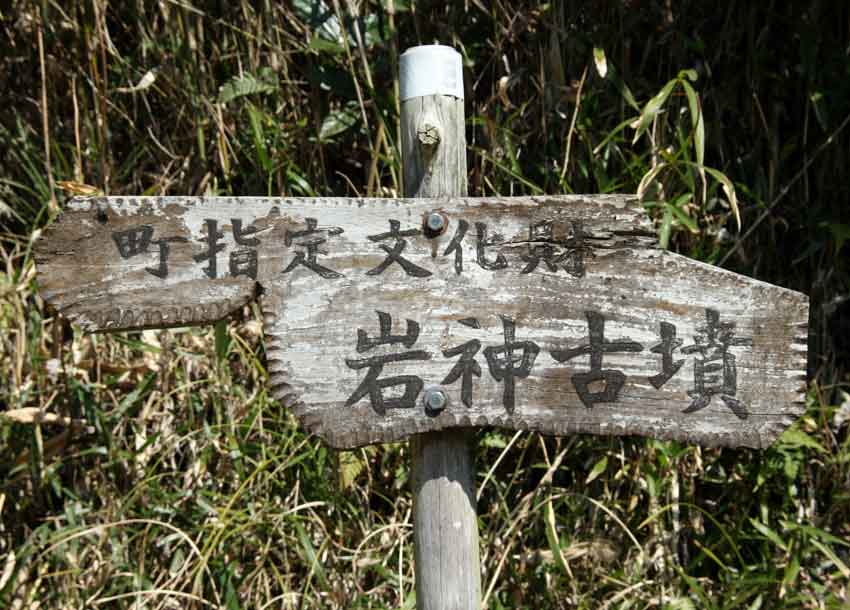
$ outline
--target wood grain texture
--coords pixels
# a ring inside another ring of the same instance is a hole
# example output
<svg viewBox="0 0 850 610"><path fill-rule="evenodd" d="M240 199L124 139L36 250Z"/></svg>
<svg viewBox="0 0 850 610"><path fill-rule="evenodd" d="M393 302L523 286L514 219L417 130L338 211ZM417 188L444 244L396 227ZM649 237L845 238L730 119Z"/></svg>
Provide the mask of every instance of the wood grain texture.
<svg viewBox="0 0 850 610"><path fill-rule="evenodd" d="M551 433L636 434L715 445L765 447L802 412L806 365L808 297L658 250L646 219L634 198L613 195L429 200L116 198L77 200L37 243L38 278L47 302L88 330L185 324L215 320L262 291L270 372L275 395L293 408L304 424L337 448L404 439L411 434L454 427L489 425ZM429 360L387 363L382 376L415 375L426 385L444 385L450 400L448 408L433 416L420 406L376 412L367 397L345 406L369 370L349 368L345 361L406 350L401 346L380 346L361 354L356 351L358 329L378 337L378 310L392 316L392 333L404 334L407 318L420 325L414 349L428 351ZM682 354L682 349L696 345L709 311L716 311L720 322L734 324L735 337L749 338L752 345L729 348L735 358L736 396L746 407L747 419L741 419L716 395L701 411L683 413L692 401L698 353ZM584 406L571 378L590 369L588 354L559 362L551 354L588 344L588 311L605 317L604 340L627 338L643 346L640 352L604 353L602 368L621 371L626 377L616 401ZM234 217L258 228L258 280L229 276L209 281L194 258L204 252L205 219L217 218L226 243L217 267L226 270ZM516 341L533 341L540 349L528 378L515 380L515 409L509 413L504 404L504 384L492 378L483 350L504 343L504 316L515 323ZM166 226L189 241L174 244L169 256L174 268L164 280L145 271L158 263L155 251L125 259L116 256L112 231L147 223L164 236ZM404 238L403 257L431 274L414 278L395 262L379 274L367 274L384 263L393 240L373 241L368 238L389 231L388 219L399 220L399 231L421 227L422 217L436 208L449 219L448 231L432 240L421 234ZM302 246L285 246L287 232L305 228L307 218L317 218L325 239L316 260L342 277L326 280L302 265L283 273ZM530 251L547 246L562 254L571 252L575 221L582 222L584 267L582 278L541 263L525 274ZM460 356L444 357L443 352L475 339L481 343L471 407L461 401L461 381L441 384ZM659 389L648 380L661 372L663 355L651 349L661 343L661 323L672 324L683 343L671 356L685 364ZM504 257L505 268L492 270L477 264L477 223L488 226L483 261L493 263ZM457 252L445 254L462 219L470 227L461 243L462 271L457 273ZM530 236L530 226L550 223L548 236ZM478 329L460 323L469 317L478 319ZM327 227L340 227L344 232L333 235Z"/></svg>
<svg viewBox="0 0 850 610"><path fill-rule="evenodd" d="M478 610L481 605L479 538L475 496L474 429L453 429L415 435L410 439L411 459L411 480L414 494L413 511L416 598L418 610ZM404 100L401 109L402 149L405 195L411 197L461 196L467 194L467 174L463 100L444 95L431 95ZM443 251L449 252L460 265L454 273L463 274L462 259L456 259L458 252L450 246Z"/></svg>
<svg viewBox="0 0 850 610"><path fill-rule="evenodd" d="M477 610L480 606L480 576L479 539L476 513L474 461L469 431L455 429L416 435L411 438L411 479L414 505L413 520L417 599L417 610Z"/></svg>
<svg viewBox="0 0 850 610"><path fill-rule="evenodd" d="M598 248L613 247L647 239L651 227L635 202L621 196L457 199L444 198L432 203L402 199L292 198L98 197L73 199L57 221L47 228L35 246L41 294L58 312L87 331L110 331L204 324L216 321L239 309L288 266L297 253L306 251L296 243L286 246L287 230L304 230L307 218L318 218L320 227L341 227L346 233L336 236L321 232L316 235L328 240L316 257L322 264L349 273L344 282L358 281L368 265L377 266L384 254L366 235L388 231L387 217L398 218L407 226L421 226L421 216L433 208L464 214L469 209L475 218L484 217L475 210L490 211L489 218L519 212L530 217L538 208L551 209L556 216L584 218ZM256 278L230 274L230 256L245 250L256 250L258 262ZM208 253L209 220L215 220L222 250L216 254L216 280L205 273L209 260L194 260ZM260 241L256 247L240 246L234 239L234 219L257 231L243 238ZM115 239L134 231L139 252L123 259ZM436 243L419 236L404 256L428 257ZM167 240L167 277L156 276L161 262L160 240ZM617 216L613 223L602 222L602 216L609 211ZM469 248L474 235L470 234L464 247ZM308 273L304 280L320 277ZM147 244L140 243L148 231Z"/></svg>

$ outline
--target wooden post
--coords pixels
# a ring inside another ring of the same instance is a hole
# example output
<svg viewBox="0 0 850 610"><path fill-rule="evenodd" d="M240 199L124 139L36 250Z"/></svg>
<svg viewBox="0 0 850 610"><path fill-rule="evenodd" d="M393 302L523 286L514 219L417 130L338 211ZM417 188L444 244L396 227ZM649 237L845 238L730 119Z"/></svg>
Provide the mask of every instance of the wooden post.
<svg viewBox="0 0 850 610"><path fill-rule="evenodd" d="M474 431L463 429L422 433L411 439L416 592L418 610L478 610L480 603L480 575L479 542L474 489ZM402 155L405 197L425 198L467 195L465 151L463 86L460 54L447 46L429 45L411 48L402 55L400 64ZM424 399L447 400L439 388L425 389ZM443 227L448 235L453 227Z"/></svg>

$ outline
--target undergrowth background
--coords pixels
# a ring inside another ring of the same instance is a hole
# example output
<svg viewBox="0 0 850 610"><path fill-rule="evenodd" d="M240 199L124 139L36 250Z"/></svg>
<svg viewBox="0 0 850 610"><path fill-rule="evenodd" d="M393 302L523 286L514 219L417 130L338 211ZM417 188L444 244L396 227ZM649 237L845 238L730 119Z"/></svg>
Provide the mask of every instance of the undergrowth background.
<svg viewBox="0 0 850 610"><path fill-rule="evenodd" d="M0 485L0 608L410 608L414 607L408 449L404 443L338 453L307 436L267 394L260 318L255 308L213 328L87 336L68 328L43 307L30 254L33 239L73 194L399 195L397 57L408 46L436 42L455 46L464 56L470 195L640 191L667 248L812 295L810 386L805 417L767 451L715 450L636 438L550 437L481 430L477 453L484 604L485 608L846 608L850 602L849 280L850 26L850 5L836 1L785 2L606 0L415 2L411 0L39 1L0 4Z"/></svg>

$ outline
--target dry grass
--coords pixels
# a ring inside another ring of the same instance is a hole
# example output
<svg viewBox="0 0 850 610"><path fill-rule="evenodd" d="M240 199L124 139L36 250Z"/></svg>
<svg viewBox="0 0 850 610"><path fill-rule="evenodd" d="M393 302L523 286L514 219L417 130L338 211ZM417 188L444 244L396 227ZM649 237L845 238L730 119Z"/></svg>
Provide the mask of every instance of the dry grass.
<svg viewBox="0 0 850 610"><path fill-rule="evenodd" d="M669 247L713 263L737 247L726 264L757 277L813 295L813 381L807 414L796 427L766 452L716 450L636 439L554 438L482 430L477 452L483 581L487 608L840 608L850 603L850 434L834 415L849 410L846 352L828 324L842 324L834 298L849 295L846 157L850 92L846 72L848 7L821 2L777 6L657 2L449 3L312 1L207 3L92 0L78 3L24 1L0 10L0 83L5 109L0 115L0 368L0 608L412 608L414 604L407 453L405 444L336 453L304 434L266 393L262 332L255 309L213 329L82 336L50 315L39 297L29 250L38 231L81 183L112 194L394 195L399 193L397 59L403 48L436 40L459 47L466 60L470 194L633 191L645 186L647 207L669 235ZM740 242L730 194L703 167L716 168L735 182L743 229L759 225ZM673 79L675 87L656 113L646 114L646 103ZM684 80L698 93L701 111L693 113ZM601 74L595 49L603 50L608 74ZM704 136L698 136L695 118L704 113Z"/></svg>

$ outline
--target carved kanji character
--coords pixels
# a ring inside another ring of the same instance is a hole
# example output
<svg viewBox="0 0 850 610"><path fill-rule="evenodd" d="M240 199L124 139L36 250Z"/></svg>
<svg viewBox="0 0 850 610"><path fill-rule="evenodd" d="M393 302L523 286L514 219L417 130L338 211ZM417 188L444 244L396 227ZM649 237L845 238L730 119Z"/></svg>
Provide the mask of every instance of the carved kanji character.
<svg viewBox="0 0 850 610"><path fill-rule="evenodd" d="M198 240L206 244L206 252L192 257L197 262L208 261L208 265L203 268L204 273L211 279L217 279L217 254L225 249L225 245L218 242L223 238L223 233L218 231L217 220L213 219L205 219L206 232L206 236Z"/></svg>
<svg viewBox="0 0 850 610"><path fill-rule="evenodd" d="M444 256L446 256L453 252L455 253L454 266L456 274L461 274L463 267L463 252L461 244L469 227L469 223L462 219L460 219L455 234L444 252Z"/></svg>
<svg viewBox="0 0 850 610"><path fill-rule="evenodd" d="M142 253L147 253L153 236L154 230L152 226L148 225L141 225L122 231L112 232L112 238L115 243L121 258L126 259Z"/></svg>
<svg viewBox="0 0 850 610"><path fill-rule="evenodd" d="M496 347L492 346L485 348L484 353L491 376L496 380L503 383L503 405L509 413L513 413L515 406L515 378L524 379L528 377L539 351L539 346L531 341L516 341L515 321L501 315L503 327L504 344ZM519 349L520 353L514 353Z"/></svg>
<svg viewBox="0 0 850 610"><path fill-rule="evenodd" d="M242 249L231 252L229 259L229 268L231 277L236 277L240 275L248 276L252 279L256 280L258 271L258 257L256 249Z"/></svg>
<svg viewBox="0 0 850 610"><path fill-rule="evenodd" d="M570 221L571 231L565 238L556 240L553 231L555 224L551 221L541 221L529 226L529 241L527 253L520 257L528 264L521 270L522 274L531 273L542 261L551 272L557 272L559 268L576 277L582 277L586 274L584 259L587 248L584 242L585 235L580 221Z"/></svg>
<svg viewBox="0 0 850 610"><path fill-rule="evenodd" d="M375 412L382 415L390 408L412 408L423 386L422 378L412 375L402 375L380 379L385 364L411 360L429 360L431 355L423 349L360 359L346 359L347 366L354 370L369 368L365 377L346 402L346 406L351 406L367 395ZM412 347L418 339L419 325L411 320L407 320L407 327L405 335L391 335L392 320L389 314L378 311L380 336L372 339L363 329L358 329L356 350L359 354L381 345L401 344L408 348ZM404 385L403 396L389 399L384 398L384 389Z"/></svg>
<svg viewBox="0 0 850 610"><path fill-rule="evenodd" d="M401 256L408 242L403 238L418 235L422 232L417 228L400 231L400 222L397 220L389 219L390 231L382 234L368 236L368 239L374 242L378 242L394 238L395 244L391 247L381 244L380 248L387 253L388 257L376 267L366 272L369 275L380 275L394 262L400 265L407 275L418 277L430 277L432 273L418 266Z"/></svg>
<svg viewBox="0 0 850 610"><path fill-rule="evenodd" d="M255 234L259 231L252 225L243 228L243 223L241 219L231 219L232 228L236 244L239 245L254 248L260 245L260 240L257 238L251 238L246 236Z"/></svg>
<svg viewBox="0 0 850 610"><path fill-rule="evenodd" d="M642 345L629 339L621 339L614 341L606 341L604 337L605 320L603 316L597 312L587 311L586 316L588 324L589 343L577 348L551 351L551 355L557 362L564 362L581 355L590 354L590 372L572 374L571 380L582 403L588 408L592 408L596 403L617 401L619 392L625 381L625 375L622 371L610 369L602 369L604 354L616 352L639 352L643 349ZM599 381L604 381L604 389L600 391L590 392L590 384Z"/></svg>
<svg viewBox="0 0 850 610"><path fill-rule="evenodd" d="M320 252L319 246L328 241L323 235L336 236L345 232L339 227L318 227L317 218L306 218L307 228L303 230L286 232L284 240L286 246L290 247L294 243L297 247L306 249L306 254L302 251L296 252L293 259L282 273L289 273L299 266L303 266L326 279L334 279L343 277L343 275L324 266L317 262L317 256Z"/></svg>
<svg viewBox="0 0 850 610"><path fill-rule="evenodd" d="M497 254L496 260L488 261L486 257L486 248L500 243L504 240L501 235L495 234L491 237L487 237L488 228L486 224L480 222L476 224L477 237L476 250L476 262L483 268L489 270L496 270L506 268L508 264L504 254Z"/></svg>
<svg viewBox="0 0 850 610"><path fill-rule="evenodd" d="M441 383L448 386L462 377L461 392L461 400L468 407L472 407L472 377L481 377L481 369L475 357L482 345L479 340L471 340L442 352L445 357L461 356ZM466 318L458 321L463 325L475 328L481 328L478 320L474 318Z"/></svg>
<svg viewBox="0 0 850 610"><path fill-rule="evenodd" d="M736 357L728 350L734 346L752 346L752 339L748 337L735 337L735 324L731 322L720 322L720 316L718 311L706 308L706 324L698 327L694 345L684 347L681 351L686 354L697 353L698 357L694 360L694 388L687 393L693 400L683 413L695 412L707 407L713 396L717 394L739 419L745 419L749 416L745 405L736 397L737 389Z"/></svg>
<svg viewBox="0 0 850 610"><path fill-rule="evenodd" d="M151 243L158 245L159 253L158 266L154 268L146 267L145 271L161 279L165 279L168 274L168 266L167 264L170 251L169 243L183 243L188 242L188 239L181 237L170 237L152 241Z"/></svg>
<svg viewBox="0 0 850 610"><path fill-rule="evenodd" d="M127 259L137 255L147 253L151 244L158 245L159 254L157 267L146 267L145 271L164 280L168 275L168 259L170 251L169 243L178 243L187 242L187 238L179 237L170 237L153 240L154 228L149 225L140 225L124 231L113 232L112 236L121 257Z"/></svg>
<svg viewBox="0 0 850 610"><path fill-rule="evenodd" d="M660 326L661 342L649 349L652 353L662 354L662 372L647 379L658 390L677 373L684 363L684 360L673 361L673 352L683 344L682 340L676 338L676 327L669 323L661 322Z"/></svg>

